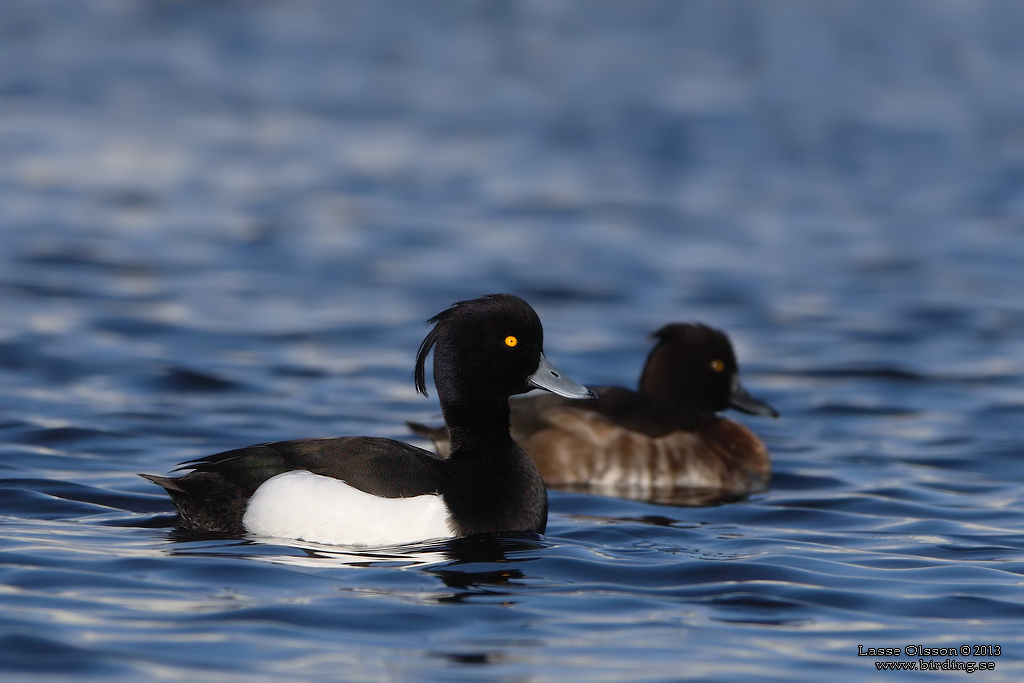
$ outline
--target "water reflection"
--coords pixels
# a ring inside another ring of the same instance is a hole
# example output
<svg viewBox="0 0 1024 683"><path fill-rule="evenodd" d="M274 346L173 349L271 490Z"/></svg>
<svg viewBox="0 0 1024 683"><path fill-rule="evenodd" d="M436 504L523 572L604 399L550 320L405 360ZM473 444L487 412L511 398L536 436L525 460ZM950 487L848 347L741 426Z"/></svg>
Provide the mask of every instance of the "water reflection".
<svg viewBox="0 0 1024 683"><path fill-rule="evenodd" d="M259 562L305 567L410 568L424 568L450 587L464 589L482 585L500 585L525 575L519 569L495 569L490 565L529 562L535 559L521 554L541 550L551 546L534 533L515 536L489 534L440 542L431 542L385 547L340 546L315 543L295 539L253 538L240 539L226 534L193 531L175 527L166 537L172 543L163 549L169 555L192 556L244 556Z"/></svg>
<svg viewBox="0 0 1024 683"><path fill-rule="evenodd" d="M511 588L524 586L516 580L525 579L527 575L519 566L534 561L539 557L525 556L521 553L541 551L551 546L541 541L536 535L526 534L518 537L487 535L452 540L449 550L450 562L425 570L442 579L446 586L466 592L462 592L438 598L439 602L461 603L473 595L483 592L493 595L508 595Z"/></svg>

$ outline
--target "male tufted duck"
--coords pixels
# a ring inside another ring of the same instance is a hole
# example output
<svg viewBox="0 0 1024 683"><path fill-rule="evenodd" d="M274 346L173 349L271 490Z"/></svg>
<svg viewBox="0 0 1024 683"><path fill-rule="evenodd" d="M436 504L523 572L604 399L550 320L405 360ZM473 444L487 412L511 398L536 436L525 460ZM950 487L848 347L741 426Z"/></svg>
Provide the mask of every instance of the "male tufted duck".
<svg viewBox="0 0 1024 683"><path fill-rule="evenodd" d="M586 487L601 493L669 502L712 503L763 490L770 481L771 463L766 447L746 426L715 414L730 407L746 413L778 417L772 406L751 396L741 385L734 351L728 336L703 324L668 324L652 335L658 341L646 360L637 391L619 387L595 387L596 399L572 403L546 394L511 399L511 435L526 448L549 486ZM449 451L445 427L435 428L409 422L413 432L433 440L442 457Z"/></svg>
<svg viewBox="0 0 1024 683"><path fill-rule="evenodd" d="M592 392L556 371L543 356L543 328L535 311L522 299L505 293L455 304L429 321L436 324L419 347L414 376L417 391L426 395L424 360L434 346L434 379L453 448L445 460L428 451L395 440L370 437L318 438L263 444L200 458L178 467L192 471L178 478L140 475L166 489L177 509L182 526L191 530L299 539L330 544L387 545L496 532L544 532L547 518L547 494L535 464L509 435L509 397L538 387L569 398L593 398Z"/></svg>

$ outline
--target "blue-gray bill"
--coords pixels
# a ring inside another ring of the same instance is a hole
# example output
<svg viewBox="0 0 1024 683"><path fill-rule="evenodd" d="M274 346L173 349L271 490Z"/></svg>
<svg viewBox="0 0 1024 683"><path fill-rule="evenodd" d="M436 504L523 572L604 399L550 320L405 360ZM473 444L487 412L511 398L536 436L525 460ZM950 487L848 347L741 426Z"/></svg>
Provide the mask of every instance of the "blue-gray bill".
<svg viewBox="0 0 1024 683"><path fill-rule="evenodd" d="M729 399L729 406L742 412L754 415L775 417L779 417L779 413L769 404L750 395L737 379L733 383L732 390Z"/></svg>
<svg viewBox="0 0 1024 683"><path fill-rule="evenodd" d="M535 372L528 380L530 386L546 390L564 397L576 399L596 398L595 394L587 388L556 370L541 353L539 366Z"/></svg>

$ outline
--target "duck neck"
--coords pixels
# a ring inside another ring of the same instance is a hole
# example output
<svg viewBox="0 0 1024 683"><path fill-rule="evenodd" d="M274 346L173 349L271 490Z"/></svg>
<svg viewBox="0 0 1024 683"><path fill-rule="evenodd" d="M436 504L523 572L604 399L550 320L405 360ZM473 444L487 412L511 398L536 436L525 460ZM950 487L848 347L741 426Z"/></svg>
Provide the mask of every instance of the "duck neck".
<svg viewBox="0 0 1024 683"><path fill-rule="evenodd" d="M478 401L442 402L442 410L449 432L452 453L477 447L486 447L489 452L513 444L509 431L510 417L510 409L506 397L496 401Z"/></svg>

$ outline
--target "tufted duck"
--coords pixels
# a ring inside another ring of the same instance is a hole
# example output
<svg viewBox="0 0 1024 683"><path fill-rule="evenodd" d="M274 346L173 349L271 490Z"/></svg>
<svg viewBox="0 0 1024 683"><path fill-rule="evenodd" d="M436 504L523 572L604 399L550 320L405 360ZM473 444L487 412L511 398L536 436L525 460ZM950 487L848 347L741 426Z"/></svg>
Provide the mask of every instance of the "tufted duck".
<svg viewBox="0 0 1024 683"><path fill-rule="evenodd" d="M180 466L191 471L179 478L140 475L166 489L178 511L181 525L190 530L298 539L329 544L387 545L496 532L544 532L547 518L547 496L539 471L509 432L509 396L540 387L568 398L590 398L595 394L555 370L543 356L543 328L535 311L523 299L507 294L497 294L455 304L429 321L435 325L419 347L414 376L417 391L426 395L425 359L434 347L434 378L451 441L450 457L443 459L428 451L395 440L370 437L347 437L306 439L258 445L200 458Z"/></svg>

